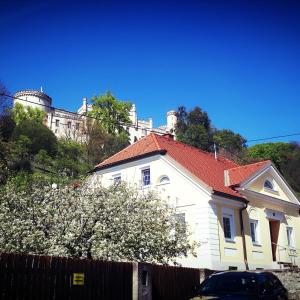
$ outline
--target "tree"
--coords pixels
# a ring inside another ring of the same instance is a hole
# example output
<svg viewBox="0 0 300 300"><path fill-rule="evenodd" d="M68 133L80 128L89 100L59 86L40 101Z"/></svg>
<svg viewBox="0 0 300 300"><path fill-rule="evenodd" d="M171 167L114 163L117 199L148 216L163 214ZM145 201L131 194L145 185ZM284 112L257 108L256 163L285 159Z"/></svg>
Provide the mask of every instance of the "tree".
<svg viewBox="0 0 300 300"><path fill-rule="evenodd" d="M276 166L286 179L294 190L299 193L300 191L300 147L298 143L290 143L278 142L276 143L270 143L258 144L248 148L246 154L246 158L250 158L258 160L271 160Z"/></svg>
<svg viewBox="0 0 300 300"><path fill-rule="evenodd" d="M242 151L246 149L246 139L244 138L239 134L234 133L233 131L224 129L225 130L216 130L216 131L213 136L213 140L219 149L223 149L227 152L233 156L238 156Z"/></svg>
<svg viewBox="0 0 300 300"><path fill-rule="evenodd" d="M131 123L129 116L129 114L132 104L129 102L123 102L118 100L113 96L111 92L107 92L107 93L101 96L92 98L92 111L87 114L97 119L102 128L109 134L116 135L125 132L124 125Z"/></svg>
<svg viewBox="0 0 300 300"><path fill-rule="evenodd" d="M92 189L83 188L77 191L70 187L52 188L47 184L35 182L27 189L16 189L14 185L10 183L0 190L0 251L9 252L67 256L74 257L84 257L120 261L128 260L133 261L166 263L174 261L176 257L181 256L192 250L193 246L188 240L188 234L184 225L176 218L172 209L155 194L150 192L143 194L122 184L106 189L99 187Z"/></svg>
<svg viewBox="0 0 300 300"><path fill-rule="evenodd" d="M47 113L42 110L38 108L34 108L29 106L23 106L22 104L18 103L16 103L12 111L14 120L17 125L18 125L24 121L28 120L35 121L39 123L43 123L45 119L46 114Z"/></svg>
<svg viewBox="0 0 300 300"><path fill-rule="evenodd" d="M75 178L80 177L78 176L83 175L92 167L84 161L85 154L85 150L83 145L74 141L70 140L58 140L58 150L56 158L54 162L55 168L58 173L64 176Z"/></svg>
<svg viewBox="0 0 300 300"><path fill-rule="evenodd" d="M287 155L291 150L291 145L287 143L279 142L277 143L269 143L259 144L252 146L247 149L247 153L246 155L247 157L256 159L261 160L271 160L276 166L276 167L280 169L281 165L281 163L287 159Z"/></svg>
<svg viewBox="0 0 300 300"><path fill-rule="evenodd" d="M27 136L31 143L29 149L29 153L32 155L36 155L42 148L52 157L56 156L57 150L57 140L53 132L48 128L42 124L35 120L26 119L20 122L15 128L13 134L13 141L17 141L20 136Z"/></svg>
<svg viewBox="0 0 300 300"><path fill-rule="evenodd" d="M177 122L175 130L177 139L180 141L195 147L208 151L212 150L212 136L213 130L211 126L211 122L209 118L207 113L202 111L200 107L196 107L188 113L184 106L180 106L177 111Z"/></svg>
<svg viewBox="0 0 300 300"><path fill-rule="evenodd" d="M11 115L7 113L0 116L0 140L2 140L6 142L10 140L16 124L15 123Z"/></svg>
<svg viewBox="0 0 300 300"><path fill-rule="evenodd" d="M110 156L118 152L123 149L129 145L128 134L122 131L119 135L114 135L106 133L104 130L99 124L91 120L87 120L85 127L85 135L84 144L86 151L86 162L93 166L94 166Z"/></svg>
<svg viewBox="0 0 300 300"><path fill-rule="evenodd" d="M10 97L10 95L7 89L4 84L0 81L0 116L5 115L9 109L10 110L12 107L12 97Z"/></svg>

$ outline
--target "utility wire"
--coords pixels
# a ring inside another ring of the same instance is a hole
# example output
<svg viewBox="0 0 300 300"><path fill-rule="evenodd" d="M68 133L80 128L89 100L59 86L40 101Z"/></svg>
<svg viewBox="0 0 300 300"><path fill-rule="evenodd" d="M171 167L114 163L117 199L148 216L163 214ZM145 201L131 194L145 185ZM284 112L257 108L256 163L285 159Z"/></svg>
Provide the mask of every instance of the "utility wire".
<svg viewBox="0 0 300 300"><path fill-rule="evenodd" d="M38 103L17 97L13 96L3 93L0 94L0 95L14 99L18 99L19 100L37 105L38 105L52 109L64 111L71 114L76 115L82 118L83 117L101 121L100 119L92 116L84 115L75 112L71 112L66 110L43 104ZM296 132L298 133L294 133L283 135L269 137L247 140L246 143L269 140L294 136L299 136L300 132ZM135 125L131 123L125 123L117 122L119 125L128 127L144 129L154 132L159 132L160 134L159 128L158 130L154 128L147 127L143 127L139 125Z"/></svg>

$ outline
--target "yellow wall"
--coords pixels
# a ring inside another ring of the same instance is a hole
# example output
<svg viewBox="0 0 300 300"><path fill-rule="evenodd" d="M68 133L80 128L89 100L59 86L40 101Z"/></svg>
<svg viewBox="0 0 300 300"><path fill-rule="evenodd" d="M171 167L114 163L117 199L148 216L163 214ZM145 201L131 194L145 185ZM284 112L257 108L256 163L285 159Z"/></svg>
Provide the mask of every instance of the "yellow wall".
<svg viewBox="0 0 300 300"><path fill-rule="evenodd" d="M299 267L300 263L300 220L298 211L291 208L285 208L274 205L271 205L261 200L252 199L248 199L250 202L247 210L243 212L243 217L248 263L251 270L260 267L265 268L273 265L271 242L269 226L269 220L266 216L265 209L266 207L273 210L283 212L287 218L280 222L280 227L279 231L278 244L287 247L287 238L286 227L289 226L293 227L294 239L295 247L299 249L296 258L293 257L293 260ZM237 264L243 264L244 262L243 246L240 225L239 212L239 208L235 208L219 204L217 205L218 217L221 262L234 266ZM236 234L234 243L225 241L223 228L222 213L222 207L228 207L233 209ZM258 230L259 234L259 245L253 245L250 234L250 218L258 221L259 226ZM291 257L289 256L287 251L280 248L280 262L291 262ZM232 256L226 255L226 250L228 253L228 248ZM278 261L278 251L276 254Z"/></svg>
<svg viewBox="0 0 300 300"><path fill-rule="evenodd" d="M288 201L290 201L287 195L286 195L281 187L278 182L275 181L275 191L274 191L267 189L264 188L264 183L266 179L271 178L272 178L271 174L266 173L257 179L248 189L253 191L257 192L273 197L281 199Z"/></svg>

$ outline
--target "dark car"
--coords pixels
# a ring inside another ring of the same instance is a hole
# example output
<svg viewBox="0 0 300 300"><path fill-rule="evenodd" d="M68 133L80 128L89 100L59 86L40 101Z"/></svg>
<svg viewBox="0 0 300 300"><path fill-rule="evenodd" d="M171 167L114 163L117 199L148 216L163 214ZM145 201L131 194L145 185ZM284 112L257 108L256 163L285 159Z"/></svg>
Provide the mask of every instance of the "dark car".
<svg viewBox="0 0 300 300"><path fill-rule="evenodd" d="M223 299L229 300L248 299L255 300L253 299L271 300L288 299L287 291L278 278L273 274L269 272L240 272L236 271L232 272L223 272L214 274L207 278L196 290L193 300L204 299Z"/></svg>

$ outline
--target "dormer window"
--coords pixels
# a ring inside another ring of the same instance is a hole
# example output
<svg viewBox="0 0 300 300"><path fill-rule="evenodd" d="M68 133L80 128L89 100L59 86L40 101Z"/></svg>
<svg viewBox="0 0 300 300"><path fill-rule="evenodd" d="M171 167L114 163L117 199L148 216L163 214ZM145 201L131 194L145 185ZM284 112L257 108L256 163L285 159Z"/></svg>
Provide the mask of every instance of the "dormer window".
<svg viewBox="0 0 300 300"><path fill-rule="evenodd" d="M272 181L268 179L266 180L265 180L264 184L264 188L267 189L274 190L274 186L272 182L270 182Z"/></svg>

